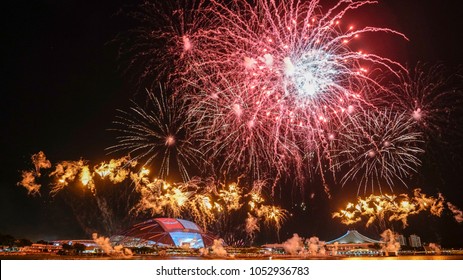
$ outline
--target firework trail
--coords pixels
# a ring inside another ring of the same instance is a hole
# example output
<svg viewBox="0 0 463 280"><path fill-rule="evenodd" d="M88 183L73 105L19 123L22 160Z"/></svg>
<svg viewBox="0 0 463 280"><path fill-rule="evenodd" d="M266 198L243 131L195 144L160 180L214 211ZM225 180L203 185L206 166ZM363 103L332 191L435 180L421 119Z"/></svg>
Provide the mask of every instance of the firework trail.
<svg viewBox="0 0 463 280"><path fill-rule="evenodd" d="M371 32L389 33L406 38L403 34L387 28L373 27L356 28L342 22L344 14L377 1L340 1L328 8L322 9L319 1L271 1L257 0L252 2L239 0L223 1L196 1L178 0L163 4L153 1L145 2L133 16L141 22L141 27L130 32L128 43L122 46L134 66L139 65L145 69L141 79L152 77L153 81L167 81L173 90L172 95L182 100L181 105L190 123L197 125L188 129L200 148L206 162L215 174L233 173L237 176L248 174L254 179L275 178L275 183L282 177L293 173L299 186L316 171L320 173L328 191L324 177L325 165L332 166L329 150L333 134L352 112L378 109L373 102L386 99L377 95L388 90L381 85L373 73L377 69L398 77L397 70L406 70L394 61L350 47L350 43ZM145 120L154 112L132 111L123 116L122 127L135 127L139 123L146 123L142 130L161 126ZM139 132L123 131L125 150L141 149L140 144L130 145L129 137L140 137ZM148 139L142 131L142 141L160 142L156 139ZM152 156L154 151L144 150L144 156Z"/></svg>
<svg viewBox="0 0 463 280"><path fill-rule="evenodd" d="M36 194L40 194L41 184L36 183L36 174L32 171L22 171L22 180L16 184L19 186L21 186L27 189L29 195L30 194L34 195Z"/></svg>
<svg viewBox="0 0 463 280"><path fill-rule="evenodd" d="M375 27L356 28L342 22L347 13L377 1L360 0L356 1L340 0L328 8L320 6L320 1L278 0L176 0L171 1L146 1L131 15L140 22L140 28L130 31L121 42L121 57L128 62L128 70L139 75L139 87L148 87L145 107L134 102L130 109L123 111L114 123L118 143L108 148L109 152L124 153L128 156L102 163L91 168L84 160L59 162L49 175L56 179L49 192L53 196L61 192L76 180L97 199L97 205L108 220L112 217L107 201L99 197L98 181L107 179L116 185L131 180L129 193L136 194L137 198L130 213L136 215L148 214L191 218L205 228L215 228L238 241L237 227L252 241L262 225L275 227L279 231L288 214L286 210L265 202L263 191L268 181L273 183L271 197L281 177L302 186L318 172L329 196L329 188L325 176L332 175L335 182L359 184L358 192L373 193L385 185L391 189L398 183L405 185L421 164L420 157L424 152L423 143L445 123L454 107L449 106L452 93L437 67L425 74L417 70L411 74L397 62L356 48L353 42L372 32L388 33L406 38L403 34L387 28ZM335 214L346 223L360 222L365 215L368 219L367 226L376 221L401 221L406 227L408 216L424 211L440 216L443 208L443 198L430 198L416 191L413 198L406 196L372 196ZM42 169L51 168L51 164L42 152L31 157L36 171L23 171L21 184L32 194L40 194L41 186L36 181ZM157 178L149 178L149 165L159 166ZM398 81L384 86L376 72L384 72L385 79ZM184 182L168 183L174 174L179 174ZM219 181L220 176L238 178L236 182ZM205 179L189 176L195 168ZM159 92L151 89L159 83L166 83ZM242 177L254 185L239 184ZM448 206L458 217L458 210Z"/></svg>
<svg viewBox="0 0 463 280"><path fill-rule="evenodd" d="M442 173L444 169L453 168L457 162L461 162L462 147L461 143L463 122L462 116L463 94L462 88L463 82L462 76L451 72L447 68L440 64L425 64L419 63L407 73L401 73L400 79L393 84L389 95L391 99L391 109L398 113L403 113L407 116L412 119L412 129L421 133L424 141L423 147L426 151L427 156L423 158L423 165L428 166L432 166L437 174ZM446 165L447 162L453 162L449 165ZM436 162L441 162L441 164L436 164Z"/></svg>
<svg viewBox="0 0 463 280"><path fill-rule="evenodd" d="M458 76L450 73L444 66L439 64L433 65L428 65L420 63L415 66L416 67L406 72L400 72L399 80L391 85L390 97L395 99L391 102L397 111L405 113L414 120L414 124L419 130L423 132L427 139L436 138L443 140L443 132L452 122L451 120L453 115L462 103L461 80Z"/></svg>
<svg viewBox="0 0 463 280"><path fill-rule="evenodd" d="M138 193L140 193L140 200L135 207L136 211L150 211L152 216L159 214L166 216L179 217L183 209L187 206L187 202L190 198L192 194L188 192L184 185L172 185L163 180L157 179L151 180L147 177L148 173L146 169L144 169L138 174L132 173L131 178L135 184L135 188Z"/></svg>
<svg viewBox="0 0 463 280"><path fill-rule="evenodd" d="M126 156L118 159L111 159L108 163L104 162L100 163L101 164L95 166L94 169L95 173L99 175L103 179L108 178L112 183L116 184L121 182L125 180L129 176L131 171L130 168L133 168L137 166L137 161L130 158L130 157ZM90 175L93 177L95 174Z"/></svg>
<svg viewBox="0 0 463 280"><path fill-rule="evenodd" d="M202 37L199 35L207 24L202 21L207 21L207 17L203 15L204 0L175 0L173 1L145 1L138 7L129 12L129 17L137 22L137 27L119 36L115 41L119 43L119 52L120 58L126 65L126 73L133 75L140 88L151 87L161 81L181 86L180 80L186 77L192 73L192 67L195 63L197 53L201 51L201 43Z"/></svg>
<svg viewBox="0 0 463 280"><path fill-rule="evenodd" d="M463 222L463 211L459 209L456 206L449 202L447 202L447 205L450 210L453 214L456 221L459 223Z"/></svg>
<svg viewBox="0 0 463 280"><path fill-rule="evenodd" d="M204 52L196 70L199 82L191 82L196 89L182 94L189 102L188 115L200 124L199 137L208 141L205 147L212 153L212 158L224 159L218 171L230 171L230 167L240 169L250 173L256 178L263 177L272 171L277 180L283 175L294 172L301 183L318 168L323 178L324 166L333 164L327 154L332 134L343 122L345 118L359 107L375 108L368 96L375 96L377 91L385 89L368 74L376 68L380 68L396 75L395 69L403 69L399 64L373 54L368 54L349 49L349 42L368 32L388 32L404 36L390 29L368 27L361 29L342 26L341 20L345 13L373 2L367 1L348 2L342 0L323 14L318 1L255 1L251 3L235 0L225 4L220 1L211 1L210 6L205 7L208 15L212 15L211 24L218 27L213 36L207 35L203 42Z"/></svg>
<svg viewBox="0 0 463 280"><path fill-rule="evenodd" d="M404 37L404 35L391 29L370 27L359 29L349 26L342 27L341 18L350 10L354 10L375 1L340 1L323 14L319 1L267 1L259 0L251 2L236 0L226 2L214 0L206 7L207 15L213 15L211 22L212 27L218 26L218 30L211 36L207 36L204 44L207 55L202 56L203 64L211 65L211 68L220 70L221 74L230 77L238 76L249 84L252 89L274 95L275 99L280 98L291 107L316 108L334 102L339 103L338 97L345 99L358 98L357 93L353 91L353 84L363 80L375 82L365 74L370 71L363 64L375 67L381 66L393 71L392 67L402 68L399 64L385 58L349 49L349 42L368 32L390 32ZM271 85L267 92L261 87Z"/></svg>
<svg viewBox="0 0 463 280"><path fill-rule="evenodd" d="M35 194L40 194L41 184L36 183L35 179L41 176L40 169L46 169L51 168L51 161L47 160L45 155L43 151L39 151L38 153L31 156L31 160L35 167L35 171L22 171L22 181L17 183L18 186L22 186L28 190L28 194L37 195Z"/></svg>
<svg viewBox="0 0 463 280"><path fill-rule="evenodd" d="M40 176L40 169L46 169L51 168L51 162L48 160L47 160L45 155L43 151L39 151L37 154L33 154L31 157L33 163L35 167L37 176L41 177Z"/></svg>
<svg viewBox="0 0 463 280"><path fill-rule="evenodd" d="M267 112L260 96L249 90L246 86L230 82L224 79L223 82L202 90L195 95L195 100L191 101L193 105L188 108L188 115L192 122L196 123L197 127L192 136L201 139L203 153L212 165L212 169L216 169L218 174L225 172L229 174L244 172L251 173L255 178L265 177L265 172L273 168L278 169L280 165L274 163L283 157L283 151L275 151L268 147L274 147L280 139L270 138L273 136L271 123L265 122Z"/></svg>
<svg viewBox="0 0 463 280"><path fill-rule="evenodd" d="M248 213L248 218L247 216L246 221L245 230L247 235L250 239L252 244L253 240L254 241L256 233L260 231L260 227L259 227L257 218Z"/></svg>
<svg viewBox="0 0 463 280"><path fill-rule="evenodd" d="M84 194L87 189L91 195L84 196L84 200L92 200L92 204L86 204L87 208L74 205L70 205L77 211L89 210L94 211L83 220L79 218L87 213L78 213L78 219L88 232L94 228L85 226L85 221L90 221L93 215L99 215L99 220L105 231L113 234L118 228L115 217L118 211L128 209L122 216L131 215L138 218L147 214L151 217L159 215L178 218L189 217L205 229L214 229L225 234L236 237L238 233L246 235L251 244L255 237L255 233L260 231L260 226L264 225L269 228L275 227L279 231L288 214L286 210L274 205L266 204L263 193L267 186L267 181L255 181L251 187L242 184L238 181L229 183L221 182L212 178L204 179L196 177L187 182L172 184L159 178L150 178L148 168L140 167L136 161L127 157L99 163L91 168L84 160L74 161L64 161L57 163L54 170L48 176L55 178L48 195L55 196L74 185L79 185ZM40 194L40 185L35 182L36 176L34 171L24 171L22 180L19 184L26 188L30 194ZM119 196L107 189L127 189L128 193L122 191L126 201L114 201L114 196ZM123 186L106 188L98 187L97 182L101 184L101 180L106 180L114 184ZM252 230L249 230L249 222L245 217L252 219ZM125 180L131 180L131 185L123 184ZM73 198L72 202L79 203L78 199Z"/></svg>
<svg viewBox="0 0 463 280"><path fill-rule="evenodd" d="M381 239L383 242L382 246L382 250L385 252L386 256L389 256L389 253L392 253L396 255L400 249L400 244L397 240L398 234L389 229L386 229L381 235Z"/></svg>
<svg viewBox="0 0 463 280"><path fill-rule="evenodd" d="M377 187L382 193L382 186L387 185L391 189L398 182L407 185L404 180L416 172L421 163L419 157L424 151L419 145L423 142L421 133L412 129L413 121L408 116L390 111L367 111L353 114L346 120L338 131L338 135L332 138L336 141L330 154L334 159L333 168L341 170L345 167L346 171L341 180L343 184L349 181L359 180L358 194L363 186L365 194L370 187L372 194Z"/></svg>
<svg viewBox="0 0 463 280"><path fill-rule="evenodd" d="M391 227L390 222L396 221L400 221L404 229L408 224L408 218L413 215L426 211L433 215L440 217L444 208L444 198L440 193L437 198L421 193L421 189L415 189L412 199L407 194L395 195L371 195L365 199L358 197L356 204L349 202L344 210L332 214L333 218L340 218L342 223L349 225L362 221L363 217L367 217L366 228L376 222L380 230L384 230Z"/></svg>
<svg viewBox="0 0 463 280"><path fill-rule="evenodd" d="M93 241L94 241L105 254L110 255L115 255L122 256L126 258L130 258L133 254L131 250L127 248L123 248L123 246L121 245L117 245L113 247L109 238L108 237L100 236L99 238L97 233L93 233L92 236Z"/></svg>
<svg viewBox="0 0 463 280"><path fill-rule="evenodd" d="M82 172L84 169L88 171L88 165L87 167L82 159L78 161L63 161L57 164L54 171L49 176L56 176L57 180L50 192L53 196L54 195L59 192L64 188L69 185L70 182L74 181L76 177L79 173L84 174L80 177L84 179L81 183L85 185L87 183L91 181L86 177L87 173L86 171Z"/></svg>
<svg viewBox="0 0 463 280"><path fill-rule="evenodd" d="M158 97L152 92L148 90L148 104L146 109L136 104L127 111L119 111L120 115L114 123L116 128L112 129L119 133L117 139L119 143L106 149L113 153L118 152L123 152L130 155L134 161L140 161L144 166L148 166L153 162L160 167L158 176L163 179L167 179L171 173L171 169L178 170L177 174L179 173L184 181L189 181L188 168L194 168L202 157L201 153L195 148L189 135L191 123L189 123L181 106L175 98L167 96L161 88L160 97Z"/></svg>

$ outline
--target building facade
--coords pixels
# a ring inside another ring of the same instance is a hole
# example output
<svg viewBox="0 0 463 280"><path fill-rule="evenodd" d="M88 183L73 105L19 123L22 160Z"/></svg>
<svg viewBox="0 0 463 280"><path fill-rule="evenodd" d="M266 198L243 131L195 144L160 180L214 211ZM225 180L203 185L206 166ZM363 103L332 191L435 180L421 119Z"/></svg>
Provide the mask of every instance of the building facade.
<svg viewBox="0 0 463 280"><path fill-rule="evenodd" d="M404 235L399 235L396 240L396 241L400 243L401 246L407 246L406 237L405 239Z"/></svg>
<svg viewBox="0 0 463 280"><path fill-rule="evenodd" d="M356 256L367 255L373 256L382 254L379 249L384 242L377 240L365 236L354 230L349 230L347 233L340 237L330 241L326 242L326 246L327 252L332 255L352 255Z"/></svg>
<svg viewBox="0 0 463 280"><path fill-rule="evenodd" d="M421 241L420 237L414 234L413 234L409 236L409 245L414 248L421 247L422 247Z"/></svg>

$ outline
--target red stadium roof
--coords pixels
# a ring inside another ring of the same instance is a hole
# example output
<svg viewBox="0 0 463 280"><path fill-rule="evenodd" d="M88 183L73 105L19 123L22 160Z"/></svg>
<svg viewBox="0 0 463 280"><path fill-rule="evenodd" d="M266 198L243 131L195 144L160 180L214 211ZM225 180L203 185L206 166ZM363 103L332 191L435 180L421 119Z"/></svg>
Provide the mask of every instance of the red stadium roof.
<svg viewBox="0 0 463 280"><path fill-rule="evenodd" d="M209 233L205 232L197 225L193 222L181 219L169 218L154 218L134 225L111 239L120 244L131 244L128 246L144 246L148 245L169 246L174 246L178 247L183 246L189 246L193 248L207 247L212 246L213 242L217 238Z"/></svg>

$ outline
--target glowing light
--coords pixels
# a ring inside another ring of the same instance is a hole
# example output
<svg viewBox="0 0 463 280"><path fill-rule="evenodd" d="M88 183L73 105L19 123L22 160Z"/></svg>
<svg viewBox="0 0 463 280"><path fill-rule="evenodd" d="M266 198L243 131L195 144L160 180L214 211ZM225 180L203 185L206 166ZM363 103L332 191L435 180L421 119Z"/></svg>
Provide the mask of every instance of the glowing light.
<svg viewBox="0 0 463 280"><path fill-rule="evenodd" d="M192 46L192 45L189 38L187 36L183 36L182 38L184 46L184 48L183 46L184 51L188 51L191 50Z"/></svg>
<svg viewBox="0 0 463 280"><path fill-rule="evenodd" d="M170 137L169 135L166 139L166 145L169 146L175 145L175 137L170 135Z"/></svg>
<svg viewBox="0 0 463 280"><path fill-rule="evenodd" d="M396 221L400 221L405 228L408 224L408 217L418 214L423 211L428 211L433 215L440 216L443 210L444 204L444 199L440 193L436 198L422 194L420 189L415 189L412 199L406 194L402 194L398 196L392 195L371 195L365 198L358 197L356 204L349 202L344 210L333 213L333 218L341 218L341 222L345 224L353 224L361 221L363 216L367 218L366 226L369 226L376 221L381 229L384 230L390 227L389 222Z"/></svg>
<svg viewBox="0 0 463 280"><path fill-rule="evenodd" d="M402 65L374 54L351 50L346 43L362 34L373 32L391 33L406 38L403 34L387 28L375 27L356 28L352 25L345 27L339 23L346 12L375 2L369 1L341 1L323 10L318 7L320 1L285 1L271 2L259 0L248 3L241 0L213 1L182 1L175 13L162 4L142 5L148 12L140 12L148 23L152 16L164 19L171 25L152 26L137 33L134 64L148 65L156 60L156 66L143 67L149 72L145 76L158 77L168 69L167 80L177 101L166 105L180 110L175 118L161 119L154 113L134 108L132 113L140 117L134 119L128 113L120 123L122 127L117 130L123 134L118 145L114 146L116 151L125 151L135 155L134 159L148 158L148 162L155 159L153 152L159 148L159 142L172 149L155 155L167 155L161 162L167 164L171 155L188 155L184 158L177 158L184 182L189 179L185 163L197 164L193 159L203 159L201 169L212 169L215 174L246 171L253 180L272 176L275 180L296 174L296 181L302 184L307 174L322 173L325 166L334 173L337 169L331 155L339 152L330 149L325 140L337 141L323 131L335 131L345 126L344 112L351 114L381 109L375 102L377 95L386 88L369 73L371 68L395 76ZM153 58L139 62L149 54L167 58L163 62ZM167 134L175 137L175 145L165 145ZM168 166L160 168L161 178L167 178ZM202 144L197 150L190 146L193 142ZM172 120L179 120L178 126L171 127ZM181 133L171 133L180 127Z"/></svg>

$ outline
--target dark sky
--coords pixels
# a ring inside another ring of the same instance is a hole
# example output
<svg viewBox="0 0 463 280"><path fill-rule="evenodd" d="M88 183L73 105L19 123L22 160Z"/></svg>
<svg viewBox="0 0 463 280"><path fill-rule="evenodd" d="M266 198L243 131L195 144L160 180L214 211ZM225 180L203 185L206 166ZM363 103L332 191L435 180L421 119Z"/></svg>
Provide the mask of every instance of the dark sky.
<svg viewBox="0 0 463 280"><path fill-rule="evenodd" d="M82 158L98 161L106 159L104 148L114 143L114 135L107 131L116 114L116 109L127 108L128 100L133 96L135 85L118 69L117 45L109 43L117 34L127 29L127 22L115 13L134 1L122 0L105 0L95 1L77 0L59 1L44 0L40 1L10 1L8 7L2 8L2 95L0 106L2 134L0 143L2 162L0 177L0 232L33 239L76 238L85 237L73 218L69 216L65 203L44 197L28 197L26 191L15 184L20 178L20 170L31 168L30 156L42 149L53 162ZM404 64L419 61L434 63L439 61L452 68L463 64L463 53L461 49L463 18L460 0L383 0L381 4L360 10L359 24L386 26L406 34L410 41L384 36L372 35L367 44L373 51L392 58ZM339 222L329 219L330 201L322 199L313 203L302 217L307 223L300 229L290 220L288 227L305 234L315 234L324 239L331 239L344 232L346 227L330 226ZM463 209L463 189L460 182L463 171L461 164L446 162L450 166L455 166L439 176L444 178L431 194L441 191ZM449 227L443 238L453 238L453 243L463 231L461 226L436 220L431 227ZM425 219L416 219L408 229L412 233L429 221ZM61 207L67 210L57 211ZM436 237L429 233L431 239Z"/></svg>

